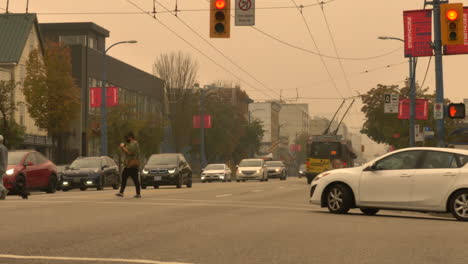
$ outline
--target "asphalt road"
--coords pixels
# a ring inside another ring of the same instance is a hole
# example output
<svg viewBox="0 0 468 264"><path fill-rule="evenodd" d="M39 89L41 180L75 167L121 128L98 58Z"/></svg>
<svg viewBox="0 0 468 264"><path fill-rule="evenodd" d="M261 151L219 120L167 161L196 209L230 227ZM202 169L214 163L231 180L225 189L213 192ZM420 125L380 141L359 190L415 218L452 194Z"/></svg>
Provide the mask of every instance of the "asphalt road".
<svg viewBox="0 0 468 264"><path fill-rule="evenodd" d="M38 264L79 263L199 263L214 264L233 263L237 264L252 263L284 264L321 263L467 263L468 223L416 213L382 212L377 216L365 216L354 210L350 215L333 215L318 207L309 205L307 201L309 189L304 179L290 178L286 181L272 180L265 183L256 182L238 183L198 183L191 189L164 188L143 190L143 199L133 199L134 189L129 187L124 198L114 197L115 190L59 192L55 194L33 194L29 200L22 200L14 196L9 196L6 201L0 201L0 263L29 263Z"/></svg>

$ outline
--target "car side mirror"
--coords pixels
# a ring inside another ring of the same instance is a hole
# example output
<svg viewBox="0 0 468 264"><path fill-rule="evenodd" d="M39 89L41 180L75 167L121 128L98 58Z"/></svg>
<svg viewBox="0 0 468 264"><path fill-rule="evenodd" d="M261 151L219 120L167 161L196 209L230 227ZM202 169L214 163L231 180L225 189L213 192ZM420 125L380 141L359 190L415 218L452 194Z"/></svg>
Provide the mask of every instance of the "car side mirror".
<svg viewBox="0 0 468 264"><path fill-rule="evenodd" d="M364 171L375 171L379 170L377 166L375 165L377 164L373 164L369 166L364 169Z"/></svg>
<svg viewBox="0 0 468 264"><path fill-rule="evenodd" d="M29 162L31 161L27 162L23 165L27 167L28 166L33 166L34 165L33 162Z"/></svg>
<svg viewBox="0 0 468 264"><path fill-rule="evenodd" d="M109 165L103 165L102 168L102 170L109 168Z"/></svg>

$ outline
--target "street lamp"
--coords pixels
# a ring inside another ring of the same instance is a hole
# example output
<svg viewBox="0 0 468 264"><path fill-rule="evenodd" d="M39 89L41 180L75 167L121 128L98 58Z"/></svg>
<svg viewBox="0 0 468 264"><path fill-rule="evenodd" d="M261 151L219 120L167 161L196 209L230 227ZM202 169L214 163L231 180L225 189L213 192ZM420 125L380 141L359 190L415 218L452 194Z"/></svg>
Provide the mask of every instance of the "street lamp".
<svg viewBox="0 0 468 264"><path fill-rule="evenodd" d="M138 42L135 40L130 40L128 41L123 41L115 43L110 46L104 51L103 56L103 67L101 99L101 109L100 107L101 113L101 156L106 156L108 155L107 146L107 107L106 102L107 104L106 83L106 55L109 50L113 47L120 44L134 44Z"/></svg>
<svg viewBox="0 0 468 264"><path fill-rule="evenodd" d="M414 148L415 144L415 104L416 98L415 75L415 61L414 59L411 55L409 58L409 83L410 87L409 92L410 102L410 106L409 129L409 146ZM379 36L378 39L383 40L397 40L403 42L404 42L404 40L400 38L385 36Z"/></svg>

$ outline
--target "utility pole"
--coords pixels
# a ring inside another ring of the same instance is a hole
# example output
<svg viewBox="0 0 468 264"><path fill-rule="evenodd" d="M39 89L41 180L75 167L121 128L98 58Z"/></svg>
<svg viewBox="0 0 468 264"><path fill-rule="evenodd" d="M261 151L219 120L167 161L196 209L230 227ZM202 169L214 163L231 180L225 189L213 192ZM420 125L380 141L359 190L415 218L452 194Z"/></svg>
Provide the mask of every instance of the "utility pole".
<svg viewBox="0 0 468 264"><path fill-rule="evenodd" d="M415 79L416 77L415 60L416 59L411 56L409 58L409 73L410 73L408 81L409 81L410 108L409 125L409 147L414 147L415 145L415 106L416 94Z"/></svg>
<svg viewBox="0 0 468 264"><path fill-rule="evenodd" d="M436 90L436 103L444 104L443 78L443 66L442 49L441 32L440 9L440 3L446 3L449 1L436 0L431 1L433 2L425 2L425 4L433 4L434 36L434 42L435 64ZM438 147L445 147L445 128L444 119L439 119L441 120L436 120L437 142Z"/></svg>
<svg viewBox="0 0 468 264"><path fill-rule="evenodd" d="M207 161L206 162L205 149L205 132L204 127L205 129L204 118L204 89L200 87L200 138L200 161L201 169L205 168Z"/></svg>

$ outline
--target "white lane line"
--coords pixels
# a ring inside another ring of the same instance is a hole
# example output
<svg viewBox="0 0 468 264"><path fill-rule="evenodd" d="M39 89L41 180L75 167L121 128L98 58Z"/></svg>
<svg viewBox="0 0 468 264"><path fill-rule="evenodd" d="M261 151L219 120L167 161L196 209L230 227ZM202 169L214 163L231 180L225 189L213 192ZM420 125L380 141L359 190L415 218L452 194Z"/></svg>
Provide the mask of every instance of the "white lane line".
<svg viewBox="0 0 468 264"><path fill-rule="evenodd" d="M73 257L67 257L45 256L28 256L16 255L0 254L0 258L9 259L21 259L44 260L51 260L74 261L79 261L102 262L110 262L133 263L156 264L188 264L190 263L174 262L166 262L149 260L139 259L131 259L109 258L105 258Z"/></svg>
<svg viewBox="0 0 468 264"><path fill-rule="evenodd" d="M280 189L284 189L286 187L280 187Z"/></svg>
<svg viewBox="0 0 468 264"><path fill-rule="evenodd" d="M264 190L254 190L251 192L257 193L258 192L262 192Z"/></svg>
<svg viewBox="0 0 468 264"><path fill-rule="evenodd" d="M217 195L216 197L218 198L231 196L234 194L226 194L222 195Z"/></svg>

